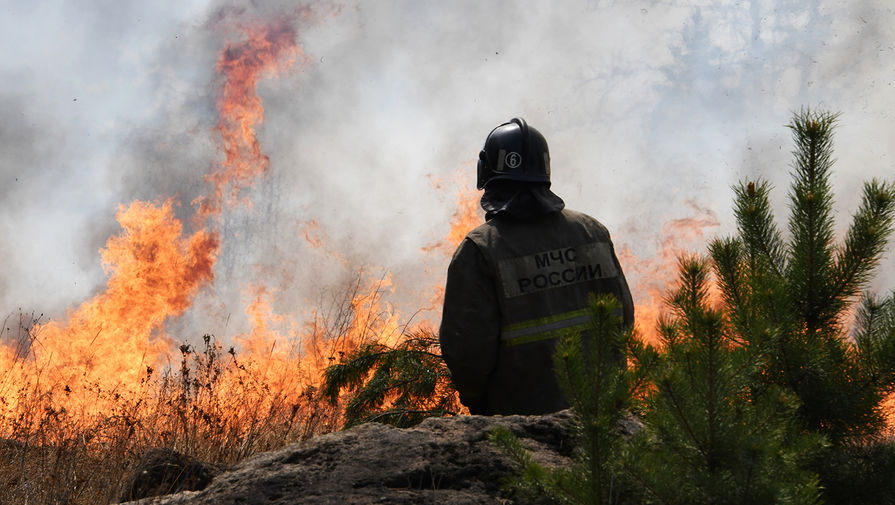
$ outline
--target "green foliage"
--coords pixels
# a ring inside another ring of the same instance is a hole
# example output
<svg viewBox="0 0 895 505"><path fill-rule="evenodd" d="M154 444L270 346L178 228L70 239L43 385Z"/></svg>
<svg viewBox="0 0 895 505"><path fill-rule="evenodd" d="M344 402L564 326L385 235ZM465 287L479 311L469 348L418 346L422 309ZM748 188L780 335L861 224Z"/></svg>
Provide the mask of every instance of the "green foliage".
<svg viewBox="0 0 895 505"><path fill-rule="evenodd" d="M867 444L847 445L834 450L825 452L824 457L815 464L823 478L825 503L832 504L865 505L879 505L895 503L893 492L892 476L895 475L895 445L891 441Z"/></svg>
<svg viewBox="0 0 895 505"><path fill-rule="evenodd" d="M870 294L864 296L858 314L857 325L854 338L858 360L863 364L868 380L879 383L884 392L891 393L895 390L895 336L895 290L888 298L880 299Z"/></svg>
<svg viewBox="0 0 895 505"><path fill-rule="evenodd" d="M375 421L402 427L413 426L428 417L454 414L460 409L456 394L450 381L450 374L439 352L437 336L428 330L419 330L410 334L395 347L374 343L361 346L338 363L325 368L322 394L333 404L337 403L343 390L347 390L350 394L344 408L345 423L347 427L366 422Z"/></svg>
<svg viewBox="0 0 895 505"><path fill-rule="evenodd" d="M862 203L842 245L834 244L833 199L829 179L832 162L832 131L837 116L828 113L804 111L796 115L790 127L797 147L790 198L789 242L784 241L774 224L768 201L769 187L766 182L740 184L736 191L736 213L739 229L738 238L713 241L709 248L717 268L725 301L740 336L746 343L763 348L768 359L760 374L762 386L781 385L794 391L802 404L799 413L807 428L829 435L834 440L875 433L883 423L876 409L892 382L880 376L868 381L866 366L842 328L846 313L855 297L865 285L881 257L895 217L895 185L875 181L865 184Z"/></svg>
<svg viewBox="0 0 895 505"><path fill-rule="evenodd" d="M627 415L635 397L642 394L646 384L645 370L657 359L654 350L638 341L630 330L622 327L619 302L610 294L591 299L589 337L583 342L580 333L570 333L559 339L554 357L554 364L558 380L575 414L576 420L576 453L570 468L544 467L534 461L512 433L501 427L494 430L489 437L516 463L520 471L519 479L510 481L510 487L524 495L545 496L555 503L598 504L633 503L635 490L629 487L619 465L626 447L626 440L619 430L620 421ZM638 366L626 367L626 355Z"/></svg>
<svg viewBox="0 0 895 505"><path fill-rule="evenodd" d="M772 388L755 397L749 387L761 357L753 350L738 344L720 311L711 308L708 300L709 268L705 259L691 257L680 260L680 287L668 299L674 314L661 324L665 347L659 364L651 373L655 389L649 399L645 421L647 429L634 439L625 467L647 493L646 503L687 504L763 504L778 503L805 504L818 503L819 491L815 474L804 469L804 462L824 444L821 437L801 433L795 421L796 399L779 388Z"/></svg>
<svg viewBox="0 0 895 505"><path fill-rule="evenodd" d="M850 503L849 495L865 494L863 468L888 468L889 446L878 441L884 425L882 400L895 389L895 333L892 321L892 299L879 301L869 295L864 298L854 339L850 339L844 326L858 294L865 288L881 258L895 221L895 184L875 180L865 183L862 201L841 244L836 244L830 173L833 165L832 134L838 116L829 113L804 110L795 115L790 126L796 146L790 192L790 214L787 238L777 229L769 203L770 185L763 181L744 182L735 188L738 236L713 241L709 247L721 288L724 310L734 331L731 339L758 355L750 389L754 401L777 394L776 388L783 388L798 397L797 417L804 431L825 435L833 445L811 464L820 476L828 503ZM877 490L876 501L895 491L890 484L888 491Z"/></svg>

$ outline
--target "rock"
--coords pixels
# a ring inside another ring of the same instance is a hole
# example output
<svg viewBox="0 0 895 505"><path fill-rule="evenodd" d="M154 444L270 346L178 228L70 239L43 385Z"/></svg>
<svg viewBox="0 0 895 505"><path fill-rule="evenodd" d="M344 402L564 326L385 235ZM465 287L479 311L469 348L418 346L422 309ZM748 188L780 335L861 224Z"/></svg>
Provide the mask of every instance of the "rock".
<svg viewBox="0 0 895 505"><path fill-rule="evenodd" d="M132 505L237 505L337 504L342 505L386 503L391 504L502 504L513 503L501 494L501 480L513 472L509 462L487 439L488 431L498 425L508 426L533 453L533 457L545 465L567 465L572 452L570 444L572 417L569 411L543 416L462 416L428 419L416 427L402 429L371 422L348 430L320 436L273 452L261 454L244 461L218 476L203 490L141 500Z"/></svg>
<svg viewBox="0 0 895 505"><path fill-rule="evenodd" d="M155 448L148 451L138 464L133 477L127 486L120 500L122 502L192 490L202 490L211 482L214 476L222 472L223 468L216 465L203 463L193 458L167 448Z"/></svg>

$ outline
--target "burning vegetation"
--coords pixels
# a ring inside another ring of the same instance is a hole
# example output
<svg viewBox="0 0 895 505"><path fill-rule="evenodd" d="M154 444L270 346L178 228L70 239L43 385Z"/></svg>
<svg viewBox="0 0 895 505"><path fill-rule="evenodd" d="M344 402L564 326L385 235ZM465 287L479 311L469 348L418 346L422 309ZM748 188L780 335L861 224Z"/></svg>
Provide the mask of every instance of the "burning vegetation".
<svg viewBox="0 0 895 505"><path fill-rule="evenodd" d="M117 216L122 232L110 238L100 254L109 279L104 290L57 320L21 315L16 325L6 321L0 353L0 433L6 440L0 471L3 501L38 503L105 503L117 494L116 485L145 449L161 446L227 465L252 454L340 427L339 409L321 400L318 390L323 369L364 342L396 343L404 331L399 314L381 297L389 288L389 276L372 277L361 271L331 306L313 314L307 322L273 312L271 291L263 286L249 287L252 300L246 310L252 330L235 337L231 347L206 334L199 347L179 343L165 331L165 321L183 315L200 291L211 285L223 238L218 228L222 212L235 205L252 205L243 194L270 166L255 132L263 120L263 106L256 90L258 82L305 60L290 23L244 26L242 41L227 46L219 57L218 131L223 157L217 170L204 176L209 191L192 203L195 212L188 232L174 214L177 201L135 202L119 208ZM88 462L103 459L100 469Z"/></svg>
<svg viewBox="0 0 895 505"><path fill-rule="evenodd" d="M212 284L223 237L218 227L227 208L252 205L244 194L270 167L255 130L263 122L264 109L256 88L261 79L274 76L306 61L291 23L243 25L241 41L226 46L218 60L217 131L223 157L214 171L203 176L208 191L191 203L196 212L186 225L175 217L176 200L135 201L118 209L119 234L110 238L100 253L108 279L105 289L56 321L20 314L18 321L5 320L0 351L0 436L9 441L0 445L0 485L4 499L25 503L102 503L117 497L123 478L149 447L166 447L209 461L230 464L252 454L342 427L338 391L328 391L333 401L323 401L320 389L323 370L362 345L397 346L411 327L384 298L392 288L389 273L373 276L359 268L354 281L332 296L332 301L301 321L273 310L274 291L261 285L247 287L251 301L245 310L252 328L227 345L207 334L198 346L179 342L165 331L165 322L188 311L199 293ZM449 236L432 249L448 251L479 221L475 193L462 192ZM346 265L347 261L338 251L330 251L316 220L305 222L306 240ZM412 342L432 342L432 331L419 326ZM437 288L428 304L433 308L441 305ZM453 393L442 378L440 385L450 403Z"/></svg>

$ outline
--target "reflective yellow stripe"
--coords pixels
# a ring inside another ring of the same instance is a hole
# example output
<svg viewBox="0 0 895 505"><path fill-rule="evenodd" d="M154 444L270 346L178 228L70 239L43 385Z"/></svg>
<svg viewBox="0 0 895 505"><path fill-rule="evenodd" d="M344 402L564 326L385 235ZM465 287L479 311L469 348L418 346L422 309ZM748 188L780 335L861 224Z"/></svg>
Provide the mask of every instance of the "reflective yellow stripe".
<svg viewBox="0 0 895 505"><path fill-rule="evenodd" d="M548 339L555 338L568 331L580 331L586 328L590 317L586 309L582 309L565 313L515 323L502 328L502 338L505 345L515 345Z"/></svg>
<svg viewBox="0 0 895 505"><path fill-rule="evenodd" d="M508 346L512 346L529 343L537 341L557 338L568 332L585 330L588 326L587 324L582 324L565 327L561 329L527 335L504 340L504 344Z"/></svg>

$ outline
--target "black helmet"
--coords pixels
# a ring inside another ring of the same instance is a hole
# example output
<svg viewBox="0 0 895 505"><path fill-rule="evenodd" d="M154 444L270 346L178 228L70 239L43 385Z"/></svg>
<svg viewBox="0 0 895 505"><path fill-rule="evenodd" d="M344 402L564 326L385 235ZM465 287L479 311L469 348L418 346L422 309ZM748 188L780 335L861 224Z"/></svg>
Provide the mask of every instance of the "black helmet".
<svg viewBox="0 0 895 505"><path fill-rule="evenodd" d="M480 153L477 169L477 187L482 190L491 180L508 180L530 182L550 183L550 162L547 142L540 132L526 123L523 118L513 118L511 121L501 124L490 132Z"/></svg>

